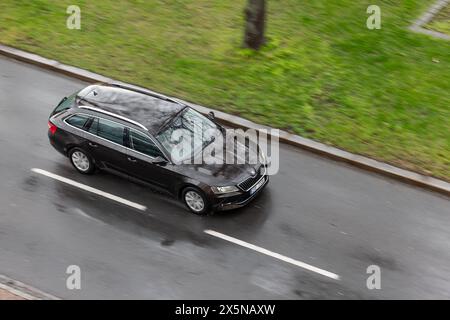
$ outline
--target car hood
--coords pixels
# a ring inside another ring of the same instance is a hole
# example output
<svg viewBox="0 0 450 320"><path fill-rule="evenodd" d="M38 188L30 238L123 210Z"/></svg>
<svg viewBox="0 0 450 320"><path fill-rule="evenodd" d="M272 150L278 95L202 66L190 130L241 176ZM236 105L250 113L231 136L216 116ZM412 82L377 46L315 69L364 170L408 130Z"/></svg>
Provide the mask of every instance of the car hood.
<svg viewBox="0 0 450 320"><path fill-rule="evenodd" d="M222 154L223 156L212 153L203 153L204 157L201 164L181 164L177 166L183 175L187 176L209 185L220 186L231 185L235 185L254 175L259 169L261 164L258 160L258 147L256 144L244 145L241 143L236 143L236 148L226 148L226 143L224 143L222 147ZM221 161L224 159L233 159L232 163L228 163L227 161ZM242 157L243 153L247 155L247 161ZM214 162L213 160L221 164L207 164Z"/></svg>

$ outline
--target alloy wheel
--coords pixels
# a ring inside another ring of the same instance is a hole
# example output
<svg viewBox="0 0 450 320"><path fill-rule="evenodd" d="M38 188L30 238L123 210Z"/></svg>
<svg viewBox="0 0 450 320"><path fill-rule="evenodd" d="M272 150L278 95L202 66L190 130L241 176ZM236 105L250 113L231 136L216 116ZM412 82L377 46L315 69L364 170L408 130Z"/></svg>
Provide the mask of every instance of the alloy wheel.
<svg viewBox="0 0 450 320"><path fill-rule="evenodd" d="M200 212L204 210L205 206L204 200L203 200L202 196L197 193L196 191L191 190L187 192L186 191L185 198L186 204L187 204L189 208L195 212Z"/></svg>
<svg viewBox="0 0 450 320"><path fill-rule="evenodd" d="M90 162L88 158L83 152L79 151L75 151L72 155L72 161L75 167L79 170L83 172L87 172L90 168Z"/></svg>

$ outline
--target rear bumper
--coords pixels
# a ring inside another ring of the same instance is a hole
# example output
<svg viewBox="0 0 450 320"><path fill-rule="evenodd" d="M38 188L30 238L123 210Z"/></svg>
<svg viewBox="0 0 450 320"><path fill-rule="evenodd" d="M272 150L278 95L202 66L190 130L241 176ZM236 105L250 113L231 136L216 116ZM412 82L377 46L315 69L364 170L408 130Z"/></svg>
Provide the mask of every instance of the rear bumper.
<svg viewBox="0 0 450 320"><path fill-rule="evenodd" d="M67 157L67 151L64 146L60 139L59 140L56 136L57 132L55 135L52 135L49 131L48 136L50 144L54 147L55 151L56 150L63 155Z"/></svg>
<svg viewBox="0 0 450 320"><path fill-rule="evenodd" d="M267 174L264 178L264 182L262 186L258 190L251 195L250 192L246 192L239 195L229 197L221 198L217 198L215 203L212 205L213 211L225 211L240 208L245 206L258 196L266 186L269 181L269 177Z"/></svg>

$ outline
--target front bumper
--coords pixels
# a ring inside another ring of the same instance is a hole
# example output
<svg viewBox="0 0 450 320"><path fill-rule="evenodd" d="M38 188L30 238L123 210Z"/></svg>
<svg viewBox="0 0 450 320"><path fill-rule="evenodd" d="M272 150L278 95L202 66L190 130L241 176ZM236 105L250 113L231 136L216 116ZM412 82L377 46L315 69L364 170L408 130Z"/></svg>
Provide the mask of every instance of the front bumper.
<svg viewBox="0 0 450 320"><path fill-rule="evenodd" d="M245 206L259 195L269 182L269 176L265 174L264 178L264 182L262 186L256 191L252 194L248 191L241 194L228 197L218 198L215 199L215 203L213 203L212 207L214 211L223 211L235 209L240 208Z"/></svg>

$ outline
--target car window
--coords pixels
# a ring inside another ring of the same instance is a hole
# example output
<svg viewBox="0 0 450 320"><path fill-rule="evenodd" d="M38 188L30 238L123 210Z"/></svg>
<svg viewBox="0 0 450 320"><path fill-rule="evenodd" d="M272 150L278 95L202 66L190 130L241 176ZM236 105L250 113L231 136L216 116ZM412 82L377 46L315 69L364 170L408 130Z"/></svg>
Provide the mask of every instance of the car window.
<svg viewBox="0 0 450 320"><path fill-rule="evenodd" d="M83 129L84 126L89 117L84 115L75 115L73 116L72 116L68 119L65 121L69 124L77 128L82 129Z"/></svg>
<svg viewBox="0 0 450 320"><path fill-rule="evenodd" d="M60 102L56 108L54 110L51 115L52 116L64 110L66 110L70 108L73 105L78 93L77 91L76 93L75 93L68 97L66 97L62 100Z"/></svg>
<svg viewBox="0 0 450 320"><path fill-rule="evenodd" d="M124 126L114 122L103 119L95 119L90 128L89 131L105 139L118 144L124 145L124 131L125 127Z"/></svg>
<svg viewBox="0 0 450 320"><path fill-rule="evenodd" d="M173 161L180 162L186 160L202 151L207 146L215 141L218 136L222 134L219 127L212 121L198 112L191 108L187 107L181 114L172 120L156 137L157 139L171 156Z"/></svg>
<svg viewBox="0 0 450 320"><path fill-rule="evenodd" d="M98 135L98 123L99 119L98 118L94 118L92 121L91 125L89 127L88 132L92 133L93 134Z"/></svg>
<svg viewBox="0 0 450 320"><path fill-rule="evenodd" d="M164 157L164 156L157 146L155 145L151 139L143 134L137 132L133 130L130 130L130 133L131 147L135 150L139 152L155 158L159 156Z"/></svg>

